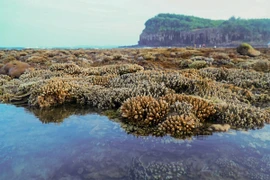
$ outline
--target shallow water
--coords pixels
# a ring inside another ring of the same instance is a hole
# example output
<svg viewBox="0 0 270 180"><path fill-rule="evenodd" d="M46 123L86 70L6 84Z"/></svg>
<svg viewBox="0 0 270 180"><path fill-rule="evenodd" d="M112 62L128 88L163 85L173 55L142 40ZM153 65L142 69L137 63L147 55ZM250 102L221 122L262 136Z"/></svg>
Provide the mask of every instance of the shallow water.
<svg viewBox="0 0 270 180"><path fill-rule="evenodd" d="M53 116L43 115L40 110L32 111L11 105L0 104L0 180L25 179L66 179L104 179L108 180L115 179L217 179L270 179L270 125L259 130L241 131L230 130L226 133L216 133L210 136L193 137L189 140L181 140L168 137L136 137L125 132L118 123L110 120L105 116L98 115L86 109L78 111L55 109L64 116L56 116L54 111ZM54 123L49 123L47 119L53 119Z"/></svg>

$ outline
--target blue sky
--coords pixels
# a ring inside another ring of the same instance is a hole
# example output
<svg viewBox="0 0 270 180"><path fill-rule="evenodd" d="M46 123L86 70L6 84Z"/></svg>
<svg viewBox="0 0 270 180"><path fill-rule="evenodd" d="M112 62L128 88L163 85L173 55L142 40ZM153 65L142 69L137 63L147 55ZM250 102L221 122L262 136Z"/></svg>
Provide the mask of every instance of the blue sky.
<svg viewBox="0 0 270 180"><path fill-rule="evenodd" d="M137 44L141 32L144 28L144 24L146 20L160 13L170 13L190 15L207 18L216 19L227 19L233 16L244 18L270 18L270 1L268 0L209 0L0 0L0 46L23 46L27 47L48 46L67 46L90 45L130 45Z"/></svg>

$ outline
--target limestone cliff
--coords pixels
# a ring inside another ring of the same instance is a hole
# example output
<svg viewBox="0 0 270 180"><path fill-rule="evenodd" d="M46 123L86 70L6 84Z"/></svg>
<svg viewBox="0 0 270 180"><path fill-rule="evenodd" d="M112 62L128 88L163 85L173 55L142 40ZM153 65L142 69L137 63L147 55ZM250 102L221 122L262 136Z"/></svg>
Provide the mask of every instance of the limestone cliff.
<svg viewBox="0 0 270 180"><path fill-rule="evenodd" d="M270 39L269 34L262 34L255 36L257 37L250 36L240 32L232 33L227 32L227 33L222 32L222 29L218 28L206 28L204 29L200 29L188 31L176 32L168 32L148 33L144 32L140 35L140 39L138 44L141 46L193 46L194 44L199 45L205 44L207 46L234 46L238 45L242 42L246 42L256 46L266 46Z"/></svg>
<svg viewBox="0 0 270 180"><path fill-rule="evenodd" d="M188 22L188 27L186 21L180 20L176 21L176 19L160 17L159 15L145 22L145 28L141 34L140 39L138 43L139 46L194 46L194 44L199 45L205 44L207 46L217 46L219 47L236 46L243 42L251 43L254 46L266 46L270 41L270 25L269 20L263 20L263 23L267 22L269 24L255 25L259 21L252 20L251 22L247 20L239 20L231 19L227 21L220 21L216 23L215 27L207 27L210 26L214 26L212 20L206 21L210 24L202 28L197 28L203 26L197 22L201 21L205 21L208 19L196 19L196 17L191 17ZM192 29L193 22L199 24ZM185 24L188 28L182 28ZM181 18L190 16L181 16Z"/></svg>

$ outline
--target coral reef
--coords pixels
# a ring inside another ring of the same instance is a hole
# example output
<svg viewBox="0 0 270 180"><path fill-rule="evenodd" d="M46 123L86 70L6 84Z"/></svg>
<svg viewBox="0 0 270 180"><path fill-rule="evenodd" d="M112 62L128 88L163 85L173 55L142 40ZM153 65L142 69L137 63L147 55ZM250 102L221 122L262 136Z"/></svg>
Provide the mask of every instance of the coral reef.
<svg viewBox="0 0 270 180"><path fill-rule="evenodd" d="M49 80L48 80L40 86L33 86L31 90L32 92L29 98L29 104L32 106L46 107L55 106L61 104L65 102L70 102L74 101L73 99L73 95L77 88L79 90L79 86L65 79L58 78L54 78Z"/></svg>
<svg viewBox="0 0 270 180"><path fill-rule="evenodd" d="M228 124L234 127L241 127L247 129L251 129L263 127L264 123L265 122L269 122L270 114L265 111L258 108L242 104L243 105L229 104L217 104L216 107L217 112L214 118L216 122L219 122L223 124Z"/></svg>
<svg viewBox="0 0 270 180"><path fill-rule="evenodd" d="M149 135L162 136L168 134L175 137L184 138L201 134L210 134L214 131L220 131L237 128L251 129L260 128L270 121L269 117L270 97L269 49L259 49L261 53L259 57L251 57L237 53L235 49L187 48L145 48L140 49L122 49L100 50L96 49L62 50L39 50L35 49L17 50L0 50L0 65L1 69L0 82L0 101L5 103L22 104L37 108L47 108L67 104L79 104L83 106L97 108L101 110L111 110L118 111L119 119L123 122L122 127L128 132L137 135ZM256 52L248 49L247 53ZM241 53L246 49L242 48Z"/></svg>
<svg viewBox="0 0 270 180"><path fill-rule="evenodd" d="M201 122L205 121L209 116L214 114L216 111L213 104L210 102L209 102L206 100L199 97L192 96L181 94L169 94L161 98L170 104L174 104L177 102L186 102L191 105L192 105L192 111Z"/></svg>
<svg viewBox="0 0 270 180"><path fill-rule="evenodd" d="M270 72L270 61L268 60L259 60L253 64L253 69L257 71L268 72Z"/></svg>
<svg viewBox="0 0 270 180"><path fill-rule="evenodd" d="M128 119L128 123L142 127L153 127L153 135L161 136L167 134L177 137L184 137L193 134L195 128L200 127L202 123L212 115L215 114L215 109L213 105L206 100L199 98L182 94L169 94L156 99L150 96L139 96L131 98L124 102L121 107L120 110L122 117Z"/></svg>
<svg viewBox="0 0 270 180"><path fill-rule="evenodd" d="M152 126L156 125L161 122L162 118L168 113L169 109L169 104L165 101L161 100L157 100L150 96L136 96L138 97L131 98L126 100L121 107L121 109L122 117L126 118L134 124L136 124L140 126Z"/></svg>
<svg viewBox="0 0 270 180"><path fill-rule="evenodd" d="M164 162L152 162L147 166L146 166L140 161L141 160L133 159L131 167L129 168L128 175L129 179L180 179L187 173L185 167L182 162L172 162L168 163Z"/></svg>
<svg viewBox="0 0 270 180"><path fill-rule="evenodd" d="M195 61L188 65L189 68L199 69L207 67L207 62L205 61Z"/></svg>
<svg viewBox="0 0 270 180"><path fill-rule="evenodd" d="M172 136L176 137L178 136L189 135L193 134L193 130L199 125L198 122L199 122L196 117L192 114L183 114L181 115L176 115L167 117L163 122L158 125L158 132L155 134L159 135L163 133L172 135Z"/></svg>

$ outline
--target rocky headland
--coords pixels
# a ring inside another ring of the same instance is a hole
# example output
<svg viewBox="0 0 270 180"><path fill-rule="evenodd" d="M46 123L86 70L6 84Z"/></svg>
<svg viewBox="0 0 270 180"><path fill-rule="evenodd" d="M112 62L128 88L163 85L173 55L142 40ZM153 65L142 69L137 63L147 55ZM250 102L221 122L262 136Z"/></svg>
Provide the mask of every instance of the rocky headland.
<svg viewBox="0 0 270 180"><path fill-rule="evenodd" d="M145 28L141 34L138 44L140 46L148 46L152 47L167 46L176 46L181 47L192 46L196 45L198 47L204 45L208 47L235 47L241 43L245 42L257 47L266 47L270 40L270 19L253 19L249 20L243 19L237 19L233 17L228 20L214 20L206 19L190 16L179 15L171 14L160 14L146 21Z"/></svg>

